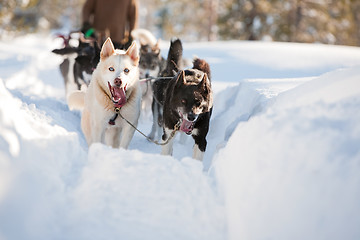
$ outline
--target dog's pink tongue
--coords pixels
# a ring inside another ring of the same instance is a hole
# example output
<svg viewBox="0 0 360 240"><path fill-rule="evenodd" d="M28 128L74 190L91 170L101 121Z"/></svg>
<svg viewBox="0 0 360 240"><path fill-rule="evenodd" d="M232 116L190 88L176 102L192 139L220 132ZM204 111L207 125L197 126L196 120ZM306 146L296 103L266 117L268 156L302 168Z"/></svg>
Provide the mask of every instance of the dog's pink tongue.
<svg viewBox="0 0 360 240"><path fill-rule="evenodd" d="M121 107L125 105L126 101L126 95L124 89L121 87L114 86L114 87L109 84L110 91L112 96L112 99L115 105L115 107Z"/></svg>
<svg viewBox="0 0 360 240"><path fill-rule="evenodd" d="M193 122L191 122L185 119L182 119L182 124L181 122L180 130L186 133L187 134L191 134L191 133L193 129Z"/></svg>
<svg viewBox="0 0 360 240"><path fill-rule="evenodd" d="M121 106L125 105L126 101L126 97L124 89L119 87L114 87L113 89L114 93L113 98L114 101L116 106L119 107L123 107Z"/></svg>

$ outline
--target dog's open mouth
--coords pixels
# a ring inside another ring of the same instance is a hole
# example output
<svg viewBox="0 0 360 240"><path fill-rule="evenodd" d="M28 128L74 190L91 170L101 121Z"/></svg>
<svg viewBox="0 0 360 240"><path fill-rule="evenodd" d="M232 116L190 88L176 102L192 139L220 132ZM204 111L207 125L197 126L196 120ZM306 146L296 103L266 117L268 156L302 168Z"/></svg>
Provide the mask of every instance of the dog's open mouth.
<svg viewBox="0 0 360 240"><path fill-rule="evenodd" d="M179 113L179 114L181 118L180 132L181 131L189 135L192 133L196 119L192 121L190 121L184 117L184 116L181 112L180 110Z"/></svg>
<svg viewBox="0 0 360 240"><path fill-rule="evenodd" d="M184 118L182 118L181 127L180 125L180 130L189 135L191 134L194 126L194 122L193 121L189 121Z"/></svg>
<svg viewBox="0 0 360 240"><path fill-rule="evenodd" d="M125 93L126 89L126 85L125 88L120 87L116 86L111 86L111 85L108 81L108 86L111 94L111 98L115 106L120 108L125 105L126 101L126 95Z"/></svg>

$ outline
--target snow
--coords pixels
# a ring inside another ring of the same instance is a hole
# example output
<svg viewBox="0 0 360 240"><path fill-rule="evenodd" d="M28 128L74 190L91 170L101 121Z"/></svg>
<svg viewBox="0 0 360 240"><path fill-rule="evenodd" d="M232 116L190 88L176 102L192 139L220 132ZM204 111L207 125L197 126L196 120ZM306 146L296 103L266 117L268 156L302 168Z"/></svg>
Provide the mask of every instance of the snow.
<svg viewBox="0 0 360 240"><path fill-rule="evenodd" d="M360 84L359 80L360 68L333 71L296 88L279 95L262 113L238 125L224 149L219 152L215 160L220 180L220 185L224 187L230 233L230 239L358 239L360 235L358 227L360 221L359 192L360 177L358 173L360 169L360 110ZM232 186L236 181L236 187Z"/></svg>
<svg viewBox="0 0 360 240"><path fill-rule="evenodd" d="M203 163L191 159L193 139L179 135L174 145L174 156L160 156L160 149L136 133L128 150L110 148L101 144L95 144L88 148L80 128L80 113L69 110L66 104L64 85L58 68L61 58L51 53L51 49L59 47L59 42L47 35L28 35L0 44L0 151L0 239L214 239L360 239L360 174L360 48L353 47L286 43L237 41L202 43L184 43L184 55L189 58L196 55L209 61L212 69L214 97L214 109L208 136L208 147ZM143 116L138 127L148 134L151 128L151 118ZM169 44L163 41L162 48L165 56Z"/></svg>

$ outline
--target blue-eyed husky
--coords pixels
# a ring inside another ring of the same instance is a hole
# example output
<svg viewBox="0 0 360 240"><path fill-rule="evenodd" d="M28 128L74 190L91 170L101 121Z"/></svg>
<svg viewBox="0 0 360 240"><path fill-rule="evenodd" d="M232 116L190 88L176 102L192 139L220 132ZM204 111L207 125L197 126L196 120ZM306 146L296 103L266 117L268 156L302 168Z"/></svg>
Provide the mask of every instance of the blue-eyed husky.
<svg viewBox="0 0 360 240"><path fill-rule="evenodd" d="M139 81L139 70L138 66L139 60L139 53L135 41L126 51L115 49L109 37L103 44L100 55L100 61L93 73L91 81L85 93L81 92L77 92L71 95L69 99L69 105L80 108L83 103L83 108L81 122L81 126L87 142L89 146L93 143L98 142L104 143L115 148L121 147L126 149L129 145L134 133L134 128L118 115L117 110L119 110L122 116L135 126L137 125L140 113L141 95L141 91Z"/></svg>

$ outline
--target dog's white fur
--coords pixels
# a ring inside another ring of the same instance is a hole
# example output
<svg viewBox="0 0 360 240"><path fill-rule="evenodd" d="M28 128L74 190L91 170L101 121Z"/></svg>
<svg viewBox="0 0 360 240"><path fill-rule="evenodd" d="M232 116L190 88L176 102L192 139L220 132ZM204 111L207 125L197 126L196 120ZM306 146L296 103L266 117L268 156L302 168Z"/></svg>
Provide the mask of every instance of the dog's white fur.
<svg viewBox="0 0 360 240"><path fill-rule="evenodd" d="M126 51L115 49L109 37L103 45L100 56L101 56L99 64L93 73L92 79L83 99L84 105L81 121L81 127L89 147L92 143L99 142L104 143L115 148L127 148L129 145L134 133L134 128L120 117L116 118L115 125L109 125L109 120L115 116L114 108L114 104L111 99L111 93L108 87L108 82L115 87L114 79L121 78L121 87L126 87L126 97L127 101L120 111L121 115L135 126L137 126L140 113L141 95L141 91L139 83L139 71L138 67L139 57L139 52L135 42ZM71 103L68 105L78 108L82 103L82 98L79 92L69 98ZM127 73L125 69L131 70Z"/></svg>
<svg viewBox="0 0 360 240"><path fill-rule="evenodd" d="M173 139L169 139L167 144L166 144L162 146L161 155L172 155L173 153L173 147L174 139L176 135L176 131L174 135L172 138ZM168 135L168 138L171 134L172 130L166 127L164 127L164 131L167 137Z"/></svg>

